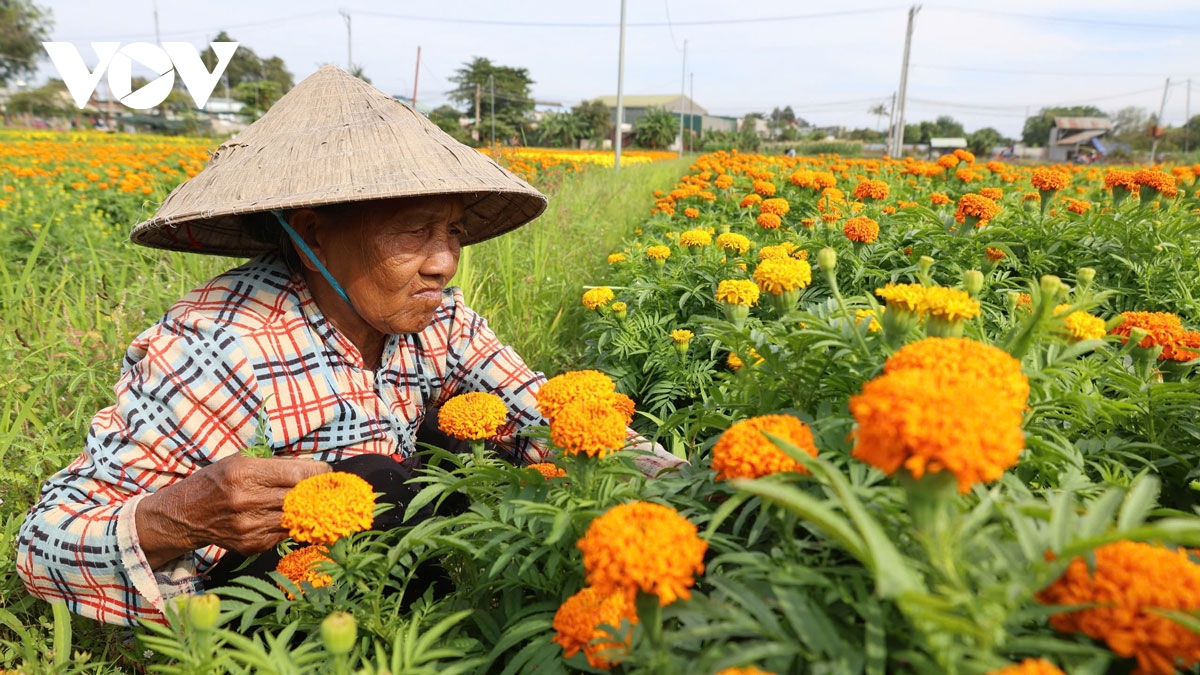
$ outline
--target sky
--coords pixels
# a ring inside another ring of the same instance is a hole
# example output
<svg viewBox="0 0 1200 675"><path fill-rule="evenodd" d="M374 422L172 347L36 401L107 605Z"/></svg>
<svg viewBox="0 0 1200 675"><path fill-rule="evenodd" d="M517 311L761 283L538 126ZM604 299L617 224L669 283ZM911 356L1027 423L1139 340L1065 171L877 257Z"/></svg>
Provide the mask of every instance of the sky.
<svg viewBox="0 0 1200 675"><path fill-rule="evenodd" d="M1172 126L1185 121L1188 77L1193 78L1191 115L1200 114L1200 3L1195 0L945 0L921 5L914 24L905 119L910 123L948 113L969 131L988 126L1018 138L1026 115L1050 105L1093 104L1108 112L1135 105L1157 113L1167 77L1171 78L1164 118ZM454 71L476 56L530 71L536 100L568 105L617 91L620 0L582 2L558 0L460 0L442 3L296 0L157 0L160 39L204 45L222 29L261 56L281 56L298 81L326 63L346 67L348 27L339 10L349 14L352 56L376 86L391 94L410 96L417 77L419 103L443 104ZM816 125L881 128L887 121L868 112L898 91L909 5L888 0L803 1L799 0L628 0L624 88L625 94L677 94L683 84L685 40L687 84L696 102L712 114L735 116L791 105L797 115ZM89 41L154 42L154 1L37 0L54 12L53 40L74 42L89 68L97 63ZM57 76L47 58L41 77ZM422 47L419 77L416 71L417 46Z"/></svg>

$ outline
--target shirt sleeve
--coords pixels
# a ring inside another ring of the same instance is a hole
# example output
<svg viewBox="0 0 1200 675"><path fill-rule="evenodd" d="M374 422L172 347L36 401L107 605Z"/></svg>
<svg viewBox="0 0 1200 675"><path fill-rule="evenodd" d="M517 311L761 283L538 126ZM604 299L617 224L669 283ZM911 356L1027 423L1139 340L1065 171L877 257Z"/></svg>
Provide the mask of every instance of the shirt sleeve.
<svg viewBox="0 0 1200 675"><path fill-rule="evenodd" d="M249 445L254 435L260 402L253 370L237 337L208 323L165 320L136 339L125 356L124 371L116 387L116 403L95 415L81 456L44 484L39 501L29 512L19 532L17 570L29 592L49 601L63 600L73 612L108 623L131 624L140 619L161 620L164 604L174 597L194 592L201 586L199 574L225 552L212 545L151 570L138 540L134 517L141 498Z"/></svg>
<svg viewBox="0 0 1200 675"><path fill-rule="evenodd" d="M490 440L493 446L516 463L523 464L541 461L549 455L546 448L532 439L521 436L520 432L526 427L547 424L537 409L535 394L545 380L542 374L531 370L513 349L502 344L484 319L464 304L461 291L454 289L453 313L447 333L447 366L443 382L433 407L439 407L455 395L471 392L486 392L495 394L503 400L509 411L508 419L497 435Z"/></svg>

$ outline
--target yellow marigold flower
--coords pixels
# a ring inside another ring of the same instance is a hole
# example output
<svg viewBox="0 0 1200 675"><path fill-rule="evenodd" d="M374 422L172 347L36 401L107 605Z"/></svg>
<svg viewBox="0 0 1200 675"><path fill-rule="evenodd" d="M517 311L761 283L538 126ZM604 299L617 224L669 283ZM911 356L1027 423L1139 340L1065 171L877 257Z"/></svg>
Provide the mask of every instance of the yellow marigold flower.
<svg viewBox="0 0 1200 675"><path fill-rule="evenodd" d="M627 310L627 303L623 302L615 302L610 305L610 309L615 313L623 312Z"/></svg>
<svg viewBox="0 0 1200 675"><path fill-rule="evenodd" d="M732 370L736 371L744 366L744 362L735 352L730 352L727 357L726 363Z"/></svg>
<svg viewBox="0 0 1200 675"><path fill-rule="evenodd" d="M790 204L787 199L781 198L771 198L763 201L760 206L760 212L774 214L781 217L787 214L790 210Z"/></svg>
<svg viewBox="0 0 1200 675"><path fill-rule="evenodd" d="M679 237L679 245L687 247L704 247L709 246L712 242L712 236L706 231L702 229L693 229L682 233Z"/></svg>
<svg viewBox="0 0 1200 675"><path fill-rule="evenodd" d="M749 251L751 245L750 241L746 236L735 233L723 233L717 237L716 244L722 249L733 252L737 254L743 254Z"/></svg>
<svg viewBox="0 0 1200 675"><path fill-rule="evenodd" d="M923 299L925 313L932 317L936 317L950 322L967 320L978 316L980 312L980 303L972 298L967 292L957 289L936 286L926 288Z"/></svg>
<svg viewBox="0 0 1200 675"><path fill-rule="evenodd" d="M1031 179L1031 184L1040 191L1049 192L1057 191L1066 187L1070 181L1070 175L1064 172L1048 167L1038 167L1033 172Z"/></svg>
<svg viewBox="0 0 1200 675"><path fill-rule="evenodd" d="M946 194L942 193L935 192L930 195L930 200L931 204L935 206L940 205L946 204L951 202L951 200Z"/></svg>
<svg viewBox="0 0 1200 675"><path fill-rule="evenodd" d="M1133 328L1140 328L1146 331L1147 335L1137 346L1147 348L1158 346L1163 347L1159 360L1190 360L1191 356L1178 354L1175 348L1178 342L1184 337L1185 331L1178 316L1172 313L1162 312L1143 312L1133 311L1121 313L1123 322L1111 330L1111 334L1123 336L1126 343ZM1186 356L1186 358L1176 359L1177 356Z"/></svg>
<svg viewBox="0 0 1200 675"><path fill-rule="evenodd" d="M635 501L613 507L592 521L585 534L576 544L582 552L587 583L602 593L626 592L631 600L638 590L657 595L661 606L665 606L680 598L688 600L695 575L703 572L707 542L699 537L695 526L671 507L653 503Z"/></svg>
<svg viewBox="0 0 1200 675"><path fill-rule="evenodd" d="M608 376L598 370L581 370L567 372L554 377L543 383L535 394L538 410L547 421L552 421L569 402L580 400L590 400L609 401L615 393L615 385Z"/></svg>
<svg viewBox="0 0 1200 675"><path fill-rule="evenodd" d="M789 257L795 250L795 246L789 242L785 242L781 244L765 246L759 249L758 257L760 261L775 258Z"/></svg>
<svg viewBox="0 0 1200 675"><path fill-rule="evenodd" d="M760 262L756 267L753 277L761 291L776 295L799 288L805 288L811 283L812 277L810 264L803 260L787 257L785 258L771 258Z"/></svg>
<svg viewBox="0 0 1200 675"><path fill-rule="evenodd" d="M752 185L756 194L766 197L769 197L774 195L776 191L776 186L771 182L763 180L755 180Z"/></svg>
<svg viewBox="0 0 1200 675"><path fill-rule="evenodd" d="M1060 669L1051 662L1042 658L1027 658L1019 664L1012 665L996 670L991 671L986 675L1066 675L1066 673Z"/></svg>
<svg viewBox="0 0 1200 675"><path fill-rule="evenodd" d="M768 671L764 671L752 666L748 666L744 667L734 667L726 668L715 674L717 675L776 675L773 673Z"/></svg>
<svg viewBox="0 0 1200 675"><path fill-rule="evenodd" d="M1072 339L1078 341L1103 339L1106 333L1106 322L1100 318L1083 311L1074 311L1062 318L1066 331ZM1056 314L1060 313L1060 308L1069 307L1069 305L1063 305L1055 309Z"/></svg>
<svg viewBox="0 0 1200 675"><path fill-rule="evenodd" d="M863 180L857 184L853 191L853 196L858 199L863 200L883 200L888 197L890 189L889 185L885 181L879 180Z"/></svg>
<svg viewBox="0 0 1200 675"><path fill-rule="evenodd" d="M614 298L614 294L610 288L603 286L587 290L583 295L582 302L589 310L596 310L609 304Z"/></svg>
<svg viewBox="0 0 1200 675"><path fill-rule="evenodd" d="M561 407L550 422L551 441L568 455L585 454L590 457L602 458L625 446L627 430L625 416L622 411L616 408L614 396L606 399L584 399L572 401Z"/></svg>
<svg viewBox="0 0 1200 675"><path fill-rule="evenodd" d="M772 213L762 213L757 217L756 221L759 226L765 229L776 229L780 227L783 222L779 216Z"/></svg>
<svg viewBox="0 0 1200 675"><path fill-rule="evenodd" d="M936 371L945 379L970 383L982 381L989 383L994 396L1007 403L1013 410L1021 412L1025 409L1030 390L1027 377L1023 373L1020 362L1005 351L997 347L964 337L952 338L929 337L906 345L889 357L884 366L884 373L893 373L908 370Z"/></svg>
<svg viewBox="0 0 1200 675"><path fill-rule="evenodd" d="M846 237L852 241L859 243L868 244L873 243L878 240L879 230L879 225L875 220L862 216L856 216L846 220L843 230Z"/></svg>
<svg viewBox="0 0 1200 675"><path fill-rule="evenodd" d="M712 449L711 466L717 473L717 480L727 480L735 478L756 478L780 472L810 473L803 465L790 457L766 437L763 432L770 433L786 440L813 457L817 456L817 449L809 426L791 415L763 415L735 423L722 434Z"/></svg>
<svg viewBox="0 0 1200 675"><path fill-rule="evenodd" d="M868 327L868 332L874 333L881 330L881 325L878 321L874 310L864 308L856 309L855 315L856 319L855 324L861 324L863 320L869 320Z"/></svg>
<svg viewBox="0 0 1200 675"><path fill-rule="evenodd" d="M975 483L996 481L1008 468L1015 465L1024 446L1020 412L1009 406L996 406L990 382L985 379L970 380L947 377L938 371L920 368L889 372L866 383L861 393L850 397L849 408L857 423L853 432L855 457L892 475L903 467L913 478L920 479L927 473L949 472L955 476L960 493L967 493Z"/></svg>
<svg viewBox="0 0 1200 675"><path fill-rule="evenodd" d="M762 201L762 197L757 194L748 194L741 200L740 205L741 208L747 208Z"/></svg>
<svg viewBox="0 0 1200 675"><path fill-rule="evenodd" d="M715 295L716 301L732 305L743 305L749 307L757 304L760 293L759 287L751 280L722 280L719 284Z"/></svg>
<svg viewBox="0 0 1200 675"><path fill-rule="evenodd" d="M1156 191L1165 197L1170 198L1177 196L1177 188L1175 178L1171 174L1161 171L1147 168L1143 168L1134 172L1134 180L1140 186L1146 186Z"/></svg>
<svg viewBox="0 0 1200 675"><path fill-rule="evenodd" d="M566 476L565 470L549 462L541 462L528 465L525 468L531 469L536 471L548 480L552 478Z"/></svg>
<svg viewBox="0 0 1200 675"><path fill-rule="evenodd" d="M1003 195L1003 189L995 187L986 187L979 190L980 195L994 201L998 201L1002 199Z"/></svg>
<svg viewBox="0 0 1200 675"><path fill-rule="evenodd" d="M310 545L292 551L281 558L275 570L298 586L303 582L308 582L314 589L330 585L333 580L332 576L317 570L321 562L333 562L327 555L327 547L320 545ZM290 591L287 596L292 599Z"/></svg>
<svg viewBox="0 0 1200 675"><path fill-rule="evenodd" d="M343 472L334 471L308 477L297 483L285 496L283 502L281 526L289 531L289 536L299 542L331 545L341 537L368 529L372 526L375 501L375 494L371 484L359 476Z"/></svg>
<svg viewBox="0 0 1200 675"><path fill-rule="evenodd" d="M967 216L977 219L976 227L981 227L985 225L999 213L1000 207L993 201L981 195L968 193L960 197L955 215L955 220L960 223L965 223Z"/></svg>
<svg viewBox="0 0 1200 675"><path fill-rule="evenodd" d="M924 302L925 288L919 284L902 284L888 283L884 288L875 288L875 294L885 300L888 307L919 314L924 314Z"/></svg>
<svg viewBox="0 0 1200 675"><path fill-rule="evenodd" d="M1139 542L1119 541L1095 548L1090 564L1081 557L1073 558L1063 576L1035 596L1041 603L1049 605L1091 605L1084 609L1056 614L1051 617L1051 625L1061 632L1081 632L1094 639L1103 641L1119 656L1137 659L1139 673L1166 675L1188 670L1200 661L1200 635L1158 613L1163 610L1193 613L1200 609L1200 567L1190 559L1187 551Z"/></svg>
<svg viewBox="0 0 1200 675"><path fill-rule="evenodd" d="M693 219L699 217L699 210L694 207L688 207L684 209L684 214L686 218Z"/></svg>
<svg viewBox="0 0 1200 675"><path fill-rule="evenodd" d="M1106 189L1121 188L1134 193L1138 192L1140 186L1135 177L1135 171L1112 168L1107 170L1104 179L1104 185Z"/></svg>
<svg viewBox="0 0 1200 675"><path fill-rule="evenodd" d="M612 253L607 258L607 264L615 264L625 262L627 258L623 253Z"/></svg>
<svg viewBox="0 0 1200 675"><path fill-rule="evenodd" d="M620 631L623 621L633 626L639 621L634 603L625 592L601 592L593 587L586 587L565 601L556 612L552 624L556 634L552 641L564 648L564 658L569 659L582 649L591 667L606 670L620 662L621 650L628 647L630 638L628 634L616 638L601 626L607 625Z"/></svg>
<svg viewBox="0 0 1200 675"><path fill-rule="evenodd" d="M671 339L676 343L686 343L695 337L692 331L684 329L675 329L670 334Z"/></svg>
<svg viewBox="0 0 1200 675"><path fill-rule="evenodd" d="M438 414L438 426L441 431L460 440L481 440L494 437L507 420L509 411L503 400L495 394L484 392L471 392L450 398L441 408Z"/></svg>
<svg viewBox="0 0 1200 675"><path fill-rule="evenodd" d="M1067 209L1072 212L1081 215L1087 212L1091 206L1090 202L1071 198L1067 198Z"/></svg>
<svg viewBox="0 0 1200 675"><path fill-rule="evenodd" d="M668 246L660 245L655 245L647 248L646 251L647 256L653 260L660 261L664 261L670 257L671 251Z"/></svg>
<svg viewBox="0 0 1200 675"><path fill-rule="evenodd" d="M674 231L670 231L664 234L664 236L669 239L674 239L678 237L679 233Z"/></svg>

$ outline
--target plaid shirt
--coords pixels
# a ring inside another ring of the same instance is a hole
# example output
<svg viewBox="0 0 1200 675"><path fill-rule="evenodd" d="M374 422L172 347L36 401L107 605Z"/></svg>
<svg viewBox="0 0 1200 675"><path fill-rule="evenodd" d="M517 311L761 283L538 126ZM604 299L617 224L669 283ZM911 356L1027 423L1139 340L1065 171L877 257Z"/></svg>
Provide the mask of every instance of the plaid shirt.
<svg viewBox="0 0 1200 675"><path fill-rule="evenodd" d="M509 420L493 440L495 447L518 463L543 459L542 449L516 434L526 426L546 423L536 411L534 394L545 378L531 371L515 352L501 344L482 318L465 306L460 290L448 288L430 326L419 333L388 336L378 371L366 370L360 352L322 316L303 279L275 256L261 257L215 278L178 301L157 324L136 338L125 356L114 405L95 415L82 456L49 480L19 532L17 570L30 592L48 600L65 600L71 611L109 623L132 623L142 618L158 619L167 600L202 589L202 574L224 554L224 549L210 545L152 571L140 547L133 519L142 497L263 439L277 454L333 461L364 453L409 454L426 411L461 393L481 390L498 394L509 407Z"/></svg>

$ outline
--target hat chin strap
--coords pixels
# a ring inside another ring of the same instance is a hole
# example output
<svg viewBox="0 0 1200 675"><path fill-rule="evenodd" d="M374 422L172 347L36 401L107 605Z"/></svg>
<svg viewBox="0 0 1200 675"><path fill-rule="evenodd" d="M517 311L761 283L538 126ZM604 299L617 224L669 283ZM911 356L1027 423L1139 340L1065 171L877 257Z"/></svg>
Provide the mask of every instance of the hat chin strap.
<svg viewBox="0 0 1200 675"><path fill-rule="evenodd" d="M308 259L313 263L324 278L353 311L357 312L347 293L312 251L303 239L297 234L284 217L281 210L272 210L271 212L292 241Z"/></svg>

